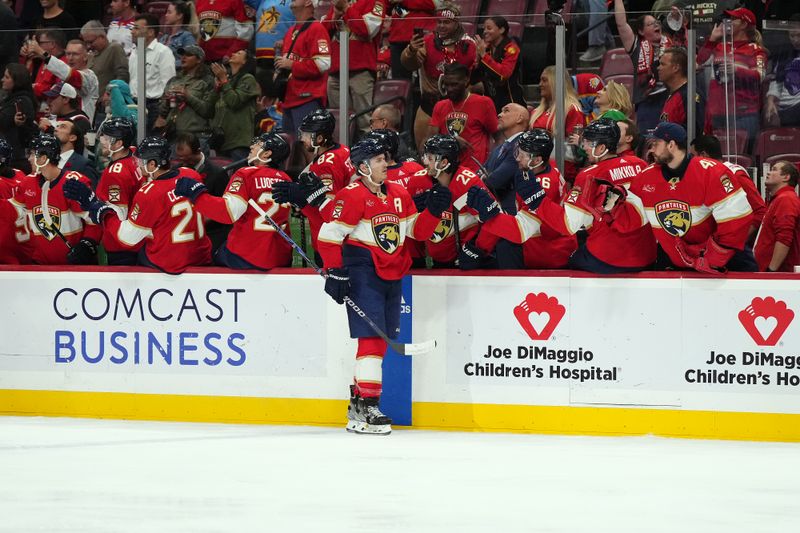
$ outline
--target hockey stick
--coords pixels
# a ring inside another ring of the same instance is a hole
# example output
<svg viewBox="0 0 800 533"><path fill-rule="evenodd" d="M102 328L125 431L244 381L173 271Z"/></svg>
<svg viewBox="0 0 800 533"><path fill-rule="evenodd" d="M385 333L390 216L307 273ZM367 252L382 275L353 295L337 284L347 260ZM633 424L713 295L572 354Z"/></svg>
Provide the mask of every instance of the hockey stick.
<svg viewBox="0 0 800 533"><path fill-rule="evenodd" d="M421 343L398 343L389 338L383 330L369 318L366 314L353 300L348 297L344 297L344 302L359 316L367 323L370 328L396 352L401 355L417 355L429 352L436 346L436 340L431 340L425 341ZM247 201L276 231L279 235L291 245L308 263L321 277L327 278L323 271L305 252L252 198Z"/></svg>
<svg viewBox="0 0 800 533"><path fill-rule="evenodd" d="M223 170L227 172L231 170L232 169L237 169L244 164L249 162L249 158L244 158L236 161L234 161L222 167Z"/></svg>

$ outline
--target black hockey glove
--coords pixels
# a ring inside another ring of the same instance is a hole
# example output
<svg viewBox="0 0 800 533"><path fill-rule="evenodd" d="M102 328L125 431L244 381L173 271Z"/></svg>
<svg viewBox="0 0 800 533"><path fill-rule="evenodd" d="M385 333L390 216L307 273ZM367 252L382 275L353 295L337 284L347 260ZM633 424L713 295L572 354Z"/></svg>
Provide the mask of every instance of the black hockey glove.
<svg viewBox="0 0 800 533"><path fill-rule="evenodd" d="M291 204L300 209L304 208L307 204L303 195L299 184L287 181L280 181L272 185L272 198L275 203L282 204Z"/></svg>
<svg viewBox="0 0 800 533"><path fill-rule="evenodd" d="M459 251L458 262L459 269L464 270L473 270L475 269L488 268L491 257L487 255L479 248L477 246L474 239L463 244Z"/></svg>
<svg viewBox="0 0 800 533"><path fill-rule="evenodd" d="M471 208L477 211L480 221L484 223L492 219L496 216L501 213L499 205L495 199L491 197L487 190L477 186L472 186L468 191L466 205Z"/></svg>
<svg viewBox="0 0 800 533"><path fill-rule="evenodd" d="M101 201L87 185L75 179L67 179L63 187L65 197L71 200L76 201L81 205L81 208L88 212L91 220L96 224L100 224L103 218L114 211L109 205Z"/></svg>
<svg viewBox="0 0 800 533"><path fill-rule="evenodd" d="M421 212L426 209L429 194L429 191L425 191L416 195L412 198L416 206L417 212Z"/></svg>
<svg viewBox="0 0 800 533"><path fill-rule="evenodd" d="M176 195L179 196L188 198L193 204L199 196L207 192L207 187L203 184L191 178L185 177L181 177L177 181L174 190Z"/></svg>
<svg viewBox="0 0 800 533"><path fill-rule="evenodd" d="M90 239L84 238L74 245L72 247L67 256L67 262L71 265L88 265L97 264L97 260L96 256L97 252L97 243Z"/></svg>
<svg viewBox="0 0 800 533"><path fill-rule="evenodd" d="M516 175L515 186L516 192L530 211L535 211L543 201L546 193L539 182L535 177L528 178L525 173Z"/></svg>
<svg viewBox="0 0 800 533"><path fill-rule="evenodd" d="M339 304L343 304L345 297L349 296L350 290L350 282L349 271L347 267L342 267L340 268L328 268L325 285L325 292L329 295Z"/></svg>
<svg viewBox="0 0 800 533"><path fill-rule="evenodd" d="M442 213L450 207L452 199L452 196L449 188L437 183L429 190L429 194L426 203L426 207L433 216L438 218L442 216Z"/></svg>
<svg viewBox="0 0 800 533"><path fill-rule="evenodd" d="M326 195L330 190L316 174L312 172L309 172L300 174L298 181L300 185L300 188L307 204L318 208L323 204L326 198Z"/></svg>

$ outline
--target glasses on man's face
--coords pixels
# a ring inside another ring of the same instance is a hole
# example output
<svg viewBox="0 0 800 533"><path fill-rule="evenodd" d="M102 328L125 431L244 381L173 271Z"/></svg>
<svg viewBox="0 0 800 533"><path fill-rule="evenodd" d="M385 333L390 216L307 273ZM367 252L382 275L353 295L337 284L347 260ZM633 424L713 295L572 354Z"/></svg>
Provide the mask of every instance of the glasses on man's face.
<svg viewBox="0 0 800 533"><path fill-rule="evenodd" d="M42 40L38 41L38 43L41 47L42 46L51 44L55 41L49 40Z"/></svg>
<svg viewBox="0 0 800 533"><path fill-rule="evenodd" d="M382 121L386 121L386 119L381 117L376 117L378 118L370 118L369 123L371 125L372 125L377 122Z"/></svg>

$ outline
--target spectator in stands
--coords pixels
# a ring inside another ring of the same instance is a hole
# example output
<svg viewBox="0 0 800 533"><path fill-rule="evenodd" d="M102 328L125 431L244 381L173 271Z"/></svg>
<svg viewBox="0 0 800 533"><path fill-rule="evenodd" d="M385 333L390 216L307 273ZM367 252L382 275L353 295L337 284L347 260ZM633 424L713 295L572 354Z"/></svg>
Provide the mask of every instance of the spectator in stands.
<svg viewBox="0 0 800 533"><path fill-rule="evenodd" d="M395 106L391 104L382 104L375 109L370 118L370 126L372 130L383 129L390 129L399 133L399 145L397 157L397 162L402 162L410 158L416 159L418 155L414 147L413 139L410 138L410 132L402 130L402 117L399 109Z"/></svg>
<svg viewBox="0 0 800 533"><path fill-rule="evenodd" d="M81 28L81 37L90 52L88 66L96 75L100 91L104 91L110 81L116 79L129 81L128 59L122 46L118 43L109 41L104 27L100 21L90 20Z"/></svg>
<svg viewBox="0 0 800 533"><path fill-rule="evenodd" d="M588 41L589 47L579 58L580 61L587 62L595 62L601 60L608 48L614 48L614 41L607 23L608 9L606 0L584 0L584 11L588 11L589 16L588 25L592 28L588 33Z"/></svg>
<svg viewBox="0 0 800 533"><path fill-rule="evenodd" d="M0 32L0 72L4 71L7 64L12 62L16 62L19 54L19 36L16 32L19 26L14 12L4 4L0 6L0 26L4 31Z"/></svg>
<svg viewBox="0 0 800 533"><path fill-rule="evenodd" d="M331 36L331 65L327 85L328 108L338 109L340 95L339 72L339 48L338 34L343 30L347 30L349 37L349 99L356 114L372 106L374 85L376 76L378 50L381 38L381 29L384 17L384 0L335 0L321 21ZM357 119L360 130L369 130L368 116L364 114Z"/></svg>
<svg viewBox="0 0 800 533"><path fill-rule="evenodd" d="M636 112L638 127L643 131L655 128L659 121L659 116L667 95L666 91L658 82L657 64L662 50L666 47L666 40L662 34L659 21L654 17L648 14L641 16L634 21L632 26L627 21L625 8L622 0L614 0L616 25L624 48L631 58L634 68L634 79L632 99Z"/></svg>
<svg viewBox="0 0 800 533"><path fill-rule="evenodd" d="M58 78L44 67L44 61L32 51L36 49L41 49L49 55L65 61L64 49L66 45L65 33L57 29L37 30L35 40L28 40L22 48L20 54L26 58L26 65L34 81L33 86L34 93L38 99L43 99L44 92L50 90L53 85L58 82Z"/></svg>
<svg viewBox="0 0 800 533"><path fill-rule="evenodd" d="M173 141L179 135L190 133L202 139L204 146L208 141L210 127L210 121L214 116L215 99L213 77L204 62L204 52L197 44L179 50L182 60L181 71L167 83L159 107L159 116L154 124L154 128L161 129L162 135ZM243 123L240 127L246 127Z"/></svg>
<svg viewBox="0 0 800 533"><path fill-rule="evenodd" d="M596 101L597 94L605 87L605 83L599 75L592 73L580 73L571 76L572 84L576 91L581 106L582 112L593 120L599 118L600 114L597 110Z"/></svg>
<svg viewBox="0 0 800 533"><path fill-rule="evenodd" d="M612 110L617 110L627 117L633 117L633 105L627 88L623 85L612 80L607 83L604 88L598 91L595 101L595 105L597 109L597 118L601 117L606 113Z"/></svg>
<svg viewBox="0 0 800 533"><path fill-rule="evenodd" d="M106 85L106 90L102 98L102 103L105 109L106 117L114 117L127 118L136 124L138 116L137 111L136 104L131 94L130 88L127 82L120 80L113 80Z"/></svg>
<svg viewBox="0 0 800 533"><path fill-rule="evenodd" d="M226 190L229 180L229 175L223 168L215 164L206 157L201 147L200 139L192 133L185 133L178 135L175 144L176 157L182 166L195 170L201 177L210 194L220 198ZM220 223L206 218L205 225L206 232L212 244L212 254L225 241L232 226Z"/></svg>
<svg viewBox="0 0 800 533"><path fill-rule="evenodd" d="M476 53L479 63L473 74L473 82L482 83L483 89L483 94L493 99L496 112L500 113L506 104L513 103L525 105L522 88L520 82L521 50L518 42L509 36L509 24L503 16L493 16L487 18L484 23L483 38L475 35L476 47Z"/></svg>
<svg viewBox="0 0 800 533"><path fill-rule="evenodd" d="M192 30L192 4L179 0L170 3L165 15L161 34L158 39L160 43L166 45L172 52L175 59L176 70L182 69L182 59L178 52L179 49L184 48L197 44L196 36Z"/></svg>
<svg viewBox="0 0 800 533"><path fill-rule="evenodd" d="M466 66L458 63L444 65L444 73L441 84L446 96L435 105L428 130L428 137L438 134L455 136L461 148L460 159L462 166L477 171L482 163L487 160L490 141L498 128L498 120L492 101L489 97L471 93L469 89L470 72Z"/></svg>
<svg viewBox="0 0 800 533"><path fill-rule="evenodd" d="M99 177L95 169L91 165L88 160L83 154L84 150L84 136L86 132L80 123L76 123L69 120L63 120L58 122L55 128L54 134L61 144L61 157L58 164L59 168L69 171L76 171L88 177L94 186L98 183Z"/></svg>
<svg viewBox="0 0 800 533"><path fill-rule="evenodd" d="M25 154L25 150L29 141L38 130L34 122L36 107L36 100L33 93L30 74L23 65L16 63L10 63L5 68L1 86L5 96L0 102L0 136L5 138L12 148L12 157L9 163L12 167L19 169L26 173L30 171L30 165Z"/></svg>
<svg viewBox="0 0 800 533"><path fill-rule="evenodd" d="M135 47L129 58L130 87L133 98L138 99L144 96L146 101L147 115L146 131L151 131L158 116L158 107L168 81L176 75L174 58L170 49L156 40L157 30L159 22L155 15L148 13L136 16L133 37L144 36L147 59L147 66L145 76L146 95L138 95L138 62L137 57L138 51Z"/></svg>
<svg viewBox="0 0 800 533"><path fill-rule="evenodd" d="M284 0L245 0L245 4L255 11L255 34L256 60L259 68L267 71L270 75L274 73L274 58L280 53L278 49L285 39L286 30L296 22L289 3Z"/></svg>
<svg viewBox="0 0 800 533"><path fill-rule="evenodd" d="M725 11L725 15L732 19L732 43L729 42L727 53L723 48L723 24L717 24L697 55L697 64L702 65L711 59L715 76L710 82L707 112L706 130L726 128L726 123L748 132L748 146L746 151L750 152L760 125L761 97L761 84L765 75L767 59L767 51L759 44L760 36L755 28L756 22L755 17L751 11L745 8Z"/></svg>
<svg viewBox="0 0 800 533"><path fill-rule="evenodd" d="M421 90L421 102L416 114L414 129L415 139L419 149L427 136L427 129L434 106L442 97L439 87L444 65L451 63L458 63L465 66L471 71L476 65L476 50L474 41L465 33L459 20L460 9L456 4L445 3L437 11L437 21L435 31L424 36L417 32L400 56L404 67L411 71L419 70Z"/></svg>
<svg viewBox="0 0 800 533"><path fill-rule="evenodd" d="M786 53L773 58L773 68L774 80L770 83L764 110L766 124L773 127L786 126L800 126L800 29L792 29L787 32L791 47ZM800 22L800 12L790 17L793 22Z"/></svg>
<svg viewBox="0 0 800 533"><path fill-rule="evenodd" d="M435 3L431 0L391 0L387 3L391 16L388 39L390 50L392 79L411 79L412 71L406 68L401 60L402 53L410 43L415 32L422 32L431 33L436 25Z"/></svg>
<svg viewBox="0 0 800 533"><path fill-rule="evenodd" d="M283 102L284 112L284 130L294 136L303 118L314 111L324 107L327 93L327 75L331 64L329 36L323 25L313 20L315 0L292 0L291 7L297 23L288 29L283 45L282 56L275 58L276 76L291 73L286 84L286 94Z"/></svg>
<svg viewBox="0 0 800 533"><path fill-rule="evenodd" d="M39 128L42 132L47 133L54 134L54 129L59 121L68 120L78 125L85 133L91 130L91 121L86 113L81 109L79 97L76 89L70 84L64 82L60 82L51 88L45 95L49 112L49 117L42 117L38 123ZM53 116L56 120L51 120Z"/></svg>
<svg viewBox="0 0 800 533"><path fill-rule="evenodd" d="M792 272L796 266L800 265L800 202L796 190L800 176L800 170L792 163L784 160L774 163L765 180L765 186L771 198L754 249L755 257L760 271L775 272Z"/></svg>
<svg viewBox="0 0 800 533"><path fill-rule="evenodd" d="M54 28L61 29L69 39L77 38L78 34L78 26L73 16L59 5L59 0L39 0L43 10L41 18L36 21L35 28Z"/></svg>
<svg viewBox="0 0 800 533"><path fill-rule="evenodd" d="M232 57L236 51L247 49L254 34L253 20L246 15L243 0L198 0L195 5L199 24L200 39L199 44L203 49L209 62L216 62Z"/></svg>
<svg viewBox="0 0 800 533"><path fill-rule="evenodd" d="M638 128L635 122L629 118L621 120L617 120L617 124L620 129L620 140L617 149L617 155L620 157L636 156L637 150L641 139Z"/></svg>
<svg viewBox="0 0 800 533"><path fill-rule="evenodd" d="M688 58L686 49L677 47L670 47L665 50L660 59L658 69L659 78L669 90L669 95L660 114L660 121L676 123L687 129L688 105ZM694 101L695 105L695 133L703 132L705 119L705 100L699 91L695 91Z"/></svg>
<svg viewBox="0 0 800 533"><path fill-rule="evenodd" d="M92 122L94 116L96 104L99 97L98 79L94 72L88 68L88 52L84 42L76 38L67 43L65 54L66 62L51 55L43 50L39 44L32 42L28 44L28 55L41 59L45 68L59 79L69 84L77 90L81 108Z"/></svg>
<svg viewBox="0 0 800 533"><path fill-rule="evenodd" d="M282 105L275 94L273 81L274 71L261 68L257 68L255 76L261 91L261 96L257 99L256 104L257 111L254 120L255 129L254 134L257 136L262 133L267 133L276 129L283 130L283 112ZM269 60L271 65L273 60Z"/></svg>
<svg viewBox="0 0 800 533"><path fill-rule="evenodd" d="M239 50L232 54L229 61L230 75L225 67L217 63L212 64L212 70L217 80L215 96L216 107L212 123L212 130L224 132L224 141L219 145L214 147L217 152L234 160L246 158L249 152L249 148L255 126L254 119L256 112L256 101L260 94L260 89L255 77L243 69L248 61L249 54L247 50Z"/></svg>
<svg viewBox="0 0 800 533"><path fill-rule="evenodd" d="M108 40L122 45L125 51L126 55L130 56L134 43L133 31L137 14L133 6L136 0L111 0L109 9L113 17L108 27Z"/></svg>

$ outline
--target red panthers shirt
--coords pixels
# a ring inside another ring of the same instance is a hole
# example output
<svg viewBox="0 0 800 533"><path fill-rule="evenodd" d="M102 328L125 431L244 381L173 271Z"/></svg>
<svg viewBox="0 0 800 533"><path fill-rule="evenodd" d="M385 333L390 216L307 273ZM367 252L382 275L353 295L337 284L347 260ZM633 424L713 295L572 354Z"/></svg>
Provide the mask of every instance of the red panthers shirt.
<svg viewBox="0 0 800 533"><path fill-rule="evenodd" d="M327 268L342 267L342 245L347 244L369 249L378 276L386 280L399 280L409 271L412 261L405 244L407 238L422 240L429 238L439 221L426 210L418 214L410 195L404 188L392 183L384 184L380 194L373 193L360 180L347 186L336 195L330 221L323 224L319 237L319 251Z"/></svg>
<svg viewBox="0 0 800 533"><path fill-rule="evenodd" d="M277 182L291 180L284 172L270 167L247 167L238 170L232 177L223 196L217 197L207 194L200 195L195 203L195 208L206 217L224 224L233 224L226 245L230 251L257 267L267 269L291 264L291 246L278 234L274 227L267 222L253 209L247 204L250 199L256 201L262 208L283 230L288 232L289 206L275 203L272 199L272 186Z"/></svg>
<svg viewBox="0 0 800 533"><path fill-rule="evenodd" d="M760 231L754 246L754 254L760 271L765 271L771 262L776 242L779 242L789 247L789 252L782 264L778 267L778 271L787 272L792 272L795 265L800 264L800 199L792 186L784 186L775 193L770 202Z"/></svg>
<svg viewBox="0 0 800 533"><path fill-rule="evenodd" d="M353 72L368 70L372 72L376 71L378 50L381 38L381 29L385 14L386 6L384 0L354 0L349 3L339 19L334 21L335 11L333 4L321 21L322 25L331 33L331 74L337 74L340 68L339 63L340 48L337 34L343 29L348 29L350 59L348 67Z"/></svg>
<svg viewBox="0 0 800 533"><path fill-rule="evenodd" d="M498 121L493 101L489 97L469 93L464 101L457 104L447 98L436 103L430 122L431 126L437 128L439 133L459 136L469 143L461 152L461 165L477 172L480 166L470 156L476 157L480 162L484 162L488 159L489 143L490 137L496 133L498 128Z"/></svg>
<svg viewBox="0 0 800 533"><path fill-rule="evenodd" d="M287 30L284 42L284 50L292 49L289 59L294 61L291 68L291 74L288 80L285 99L283 103L285 108L294 108L317 99L321 100L325 104L327 100L327 78L331 63L329 34L321 23L312 21L309 27L305 31L299 32L305 22L299 22ZM292 42L296 40L296 44L292 47Z"/></svg>
<svg viewBox="0 0 800 533"><path fill-rule="evenodd" d="M45 265L66 265L68 248L55 231L49 228L43 212L42 189L46 179L37 175L28 175L21 182L14 197L11 201L18 210L18 215L27 216L27 228L31 230L30 243L31 257L34 263ZM60 231L71 245L77 244L84 237L99 243L102 230L90 222L87 214L77 202L67 199L63 193L63 184L66 179L76 179L91 187L91 182L86 176L74 171L62 171L58 178L51 182L47 200L48 212L53 226ZM23 230L20 226L18 232Z"/></svg>
<svg viewBox="0 0 800 533"><path fill-rule="evenodd" d="M30 252L29 247L30 237L30 233L27 226L27 220L25 216L21 214L9 200L0 200L0 264L25 264L30 262Z"/></svg>
<svg viewBox="0 0 800 533"><path fill-rule="evenodd" d="M134 196L139 189L143 182L142 175L135 158L131 154L110 163L104 170L99 180L96 192L99 199L117 206L123 219L127 218L130 206ZM118 241L113 234L106 231L103 235L102 245L109 251L115 252L131 249Z"/></svg>
<svg viewBox="0 0 800 533"><path fill-rule="evenodd" d="M175 274L183 272L187 267L204 265L210 262L211 243L205 232L203 217L188 199L176 196L174 192L175 184L179 177L189 177L201 182L199 174L193 170L182 167L167 172L143 185L134 196L127 220L121 220L116 216L107 216L104 221L104 228L115 235L119 242L133 250L145 239L144 252L149 260L162 271Z"/></svg>

